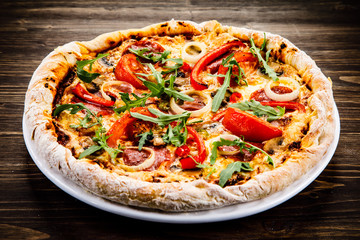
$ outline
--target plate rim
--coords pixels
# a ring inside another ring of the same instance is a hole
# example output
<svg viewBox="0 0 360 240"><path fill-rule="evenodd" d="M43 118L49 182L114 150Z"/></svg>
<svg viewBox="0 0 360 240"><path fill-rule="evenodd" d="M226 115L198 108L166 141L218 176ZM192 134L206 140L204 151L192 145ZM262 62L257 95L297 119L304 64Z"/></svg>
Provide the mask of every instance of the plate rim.
<svg viewBox="0 0 360 240"><path fill-rule="evenodd" d="M310 185L323 171L331 160L336 150L340 137L340 117L335 101L333 115L335 123L335 127L334 138L324 156L316 165L300 178L284 189L278 192L272 194L262 199L256 200L249 202L236 204L215 209L187 212L172 213L156 210L129 206L107 200L96 195L83 188L64 176L53 168L48 165L47 161L34 151L29 131L25 123L25 113L23 116L22 127L25 144L28 151L33 161L44 175L59 188L71 196L93 207L118 215L135 219L155 222L184 224L218 222L242 218L257 214L275 207L285 202L293 197Z"/></svg>

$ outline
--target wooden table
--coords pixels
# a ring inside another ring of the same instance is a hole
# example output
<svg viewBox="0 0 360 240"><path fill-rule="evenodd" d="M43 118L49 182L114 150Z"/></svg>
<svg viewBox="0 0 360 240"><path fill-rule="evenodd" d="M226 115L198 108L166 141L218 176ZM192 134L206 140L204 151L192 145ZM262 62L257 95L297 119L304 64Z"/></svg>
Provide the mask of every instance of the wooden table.
<svg viewBox="0 0 360 240"><path fill-rule="evenodd" d="M234 1L225 2L216 0L182 1L165 0L161 1L105 1L81 0L65 2L59 1L23 1L2 1L0 5L0 57L0 151L2 156L0 162L0 239L205 239L278 239L282 238L297 239L311 238L330 239L341 239L360 238L360 159L359 155L360 127L360 47L359 4L342 1L299 1L292 3L281 1L246 1L242 2ZM58 188L41 173L30 157L24 143L22 133L22 120L24 96L32 74L43 58L57 46L75 40L89 40L102 33L122 29L141 27L173 18L192 20L198 22L215 19L224 24L247 27L279 34L287 38L313 58L326 75L332 78L335 99L341 116L341 135L339 144L333 159L324 171L312 184L299 194L281 205L265 212L246 218L217 223L188 225L176 225L147 222L114 215L91 207L71 197Z"/></svg>

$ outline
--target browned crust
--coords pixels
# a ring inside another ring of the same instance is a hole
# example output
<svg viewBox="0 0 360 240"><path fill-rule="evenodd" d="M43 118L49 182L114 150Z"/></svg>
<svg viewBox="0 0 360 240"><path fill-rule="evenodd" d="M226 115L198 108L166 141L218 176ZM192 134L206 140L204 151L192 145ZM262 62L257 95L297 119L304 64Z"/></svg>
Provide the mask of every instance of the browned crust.
<svg viewBox="0 0 360 240"><path fill-rule="evenodd" d="M53 100L59 83L75 65L77 57L90 52L102 52L119 44L123 41L134 36L141 36L187 34L191 35L198 34L204 31L211 31L215 28L227 31L240 39L247 40L252 37L258 46L262 44L263 33L243 28L222 26L214 20L200 24L190 22L173 20L168 22L153 25L140 29L126 30L103 34L88 42L72 42L56 49L46 57L35 72L31 80L26 94L25 107L25 124L36 146L35 150L40 156L49 161L51 167L58 169L61 173L97 195L123 204L160 209L168 211L190 211L215 208L227 205L259 199L283 189L299 178L322 159L333 139L334 135L335 123L332 115L334 104L330 81L325 77L312 59L294 46L291 42L279 36L267 33L268 44L267 48L273 49L273 53L282 61L291 65L298 69L303 78L312 89L314 94L309 100L309 106L316 112L312 117L309 130L302 142L305 151L293 153L282 166L275 169L256 176L244 184L222 188L218 185L210 184L203 180L198 180L186 183L149 183L121 176L103 169L97 165L85 160L78 160L73 157L70 151L58 143L51 116ZM48 87L44 87L46 83Z"/></svg>

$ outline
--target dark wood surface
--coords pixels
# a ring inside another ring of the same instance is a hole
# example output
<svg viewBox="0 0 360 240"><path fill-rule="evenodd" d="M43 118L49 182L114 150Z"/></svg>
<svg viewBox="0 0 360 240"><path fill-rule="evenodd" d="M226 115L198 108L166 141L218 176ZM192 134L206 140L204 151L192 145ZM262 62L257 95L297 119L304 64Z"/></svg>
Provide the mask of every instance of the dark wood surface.
<svg viewBox="0 0 360 240"><path fill-rule="evenodd" d="M360 127L360 47L359 3L347 1L298 1L291 3L283 1L211 1L207 0L193 1L188 0L182 1L165 0L161 1L92 1L0 1L0 153L0 239L204 239L360 239L360 159L359 155ZM224 24L249 27L279 34L287 38L313 58L326 75L332 78L335 99L341 116L341 133L339 145L331 162L321 175L302 192L288 201L268 211L246 218L217 223L186 225L177 225L147 222L114 215L91 207L73 198L58 188L41 173L30 157L24 143L22 133L22 120L24 96L32 73L47 54L59 45L75 40L89 40L102 33L122 29L141 27L172 18L197 21L215 19Z"/></svg>

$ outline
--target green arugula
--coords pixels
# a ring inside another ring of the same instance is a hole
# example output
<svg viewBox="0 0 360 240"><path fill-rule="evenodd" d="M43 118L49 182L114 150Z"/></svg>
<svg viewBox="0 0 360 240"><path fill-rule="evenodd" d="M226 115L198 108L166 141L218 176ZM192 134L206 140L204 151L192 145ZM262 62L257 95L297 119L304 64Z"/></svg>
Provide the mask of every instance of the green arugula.
<svg viewBox="0 0 360 240"><path fill-rule="evenodd" d="M139 140L139 144L138 148L140 152L142 150L142 148L146 142L150 137L150 140L152 136L153 138L153 132L150 130L149 132L145 132L141 134L140 134L136 136L141 138Z"/></svg>
<svg viewBox="0 0 360 240"><path fill-rule="evenodd" d="M159 117L157 118L156 118L148 116L138 113L134 112L130 112L130 115L133 117L146 121L152 122L157 124L161 127L164 127L168 125L174 121L178 121L178 120L182 121L183 120L186 122L188 118L189 118L191 113L186 111L180 114L176 115L162 113L161 111L156 110L152 108L148 108L149 111L153 114Z"/></svg>
<svg viewBox="0 0 360 240"><path fill-rule="evenodd" d="M247 81L243 78L245 77L244 70L239 66L238 62L234 59L232 59L235 53L231 54L230 54L227 58L223 59L222 64L223 66L228 68L228 69L225 75L210 75L213 76L217 76L224 77L224 81L222 85L218 90L215 96L214 97L212 104L212 112L214 112L218 111L225 96L227 88L230 86L231 77L234 76L236 81L240 86L242 80L247 86ZM233 66L237 66L240 72L236 75L233 74Z"/></svg>
<svg viewBox="0 0 360 240"><path fill-rule="evenodd" d="M185 144L186 143L187 135L188 132L186 126L185 128L187 119L185 116L185 118L181 118L181 120L173 129L171 125L168 125L168 128L165 135L161 138L163 139L165 143L170 143L177 147L179 147ZM181 130L185 129L184 130L184 131Z"/></svg>
<svg viewBox="0 0 360 240"><path fill-rule="evenodd" d="M126 111L130 111L131 108L139 107L141 106L145 106L145 103L147 99L151 96L151 94L147 94L143 97L140 97L133 93L130 94L136 99L131 101L129 93L123 93L119 92L121 99L125 104L124 106L117 108L116 108L113 110L117 113L125 112Z"/></svg>
<svg viewBox="0 0 360 240"><path fill-rule="evenodd" d="M90 60L78 61L76 62L77 68L77 76L83 81L87 83L89 83L100 75L99 73L91 73L83 69L86 65L89 65L89 70L92 71L92 65L99 59L107 56L110 54L106 53L108 54L98 54L98 56L94 59Z"/></svg>
<svg viewBox="0 0 360 240"><path fill-rule="evenodd" d="M117 154L122 151L119 149L112 148L108 146L106 140L111 136L106 136L106 129L102 126L102 117L97 117L95 113L93 112L82 103L77 103L75 104L65 104L57 106L53 113L53 116L57 116L63 111L70 110L70 114L75 114L82 110L86 110L87 114L83 120L79 119L80 121L80 125L72 125L69 127L76 128L80 126L87 128L91 126L100 125L98 129L95 132L95 137L93 137L93 141L99 144L91 146L85 150L79 155L79 159L85 157L94 153L99 150L103 149L108 152L111 158L116 158ZM86 120L91 118L92 116L97 122L89 125L85 125L91 120Z"/></svg>
<svg viewBox="0 0 360 240"><path fill-rule="evenodd" d="M129 48L128 50L138 56L145 59L149 60L153 62L159 62L159 61L163 63L163 61L165 61L171 52L169 51L164 51L163 53L159 52L153 52L147 48L137 49Z"/></svg>
<svg viewBox="0 0 360 240"><path fill-rule="evenodd" d="M278 119L283 116L285 112L285 108L283 108L279 106L277 106L278 111L273 108L274 107L269 106L265 106L263 105L259 102L254 100L249 100L251 101L245 101L238 103L231 104L229 107L238 108L241 110L245 111L254 115L258 117L262 117L265 116L267 121L270 122L274 120Z"/></svg>
<svg viewBox="0 0 360 240"><path fill-rule="evenodd" d="M176 79L176 75L171 75L169 79L170 80L167 80L163 79L162 74L161 72L157 71L153 65L151 64L147 64L147 65L153 73L149 74L137 73L139 79L143 81L144 85L151 91L151 97L155 97L155 96L159 98L164 94L168 95L170 97L174 97L176 101L178 98L185 101L193 101L195 100L191 97L174 89L174 82ZM143 76L147 77L152 76L156 79L157 83L151 82L139 76Z"/></svg>
<svg viewBox="0 0 360 240"><path fill-rule="evenodd" d="M266 36L264 32L264 40L262 45L261 48L257 48L252 37L250 40L251 46L250 50L252 54L258 58L259 62L261 62L265 71L267 75L273 79L273 81L277 81L278 79L276 72L267 64L270 54L271 50L268 50L266 53L266 60L264 60L262 56L260 51L264 50L266 46Z"/></svg>
<svg viewBox="0 0 360 240"><path fill-rule="evenodd" d="M226 183L232 176L235 172L248 171L253 171L254 169L250 167L249 163L237 161L229 164L226 169L225 169L220 172L219 185L222 187L224 187Z"/></svg>
<svg viewBox="0 0 360 240"><path fill-rule="evenodd" d="M240 148L240 150L243 154L242 150L244 149L250 152L251 153L253 153L257 151L261 151L263 153L267 156L267 161L270 165L274 166L274 164L273 160L268 153L267 153L263 150L249 143L244 141L239 138L235 139L234 141L230 140L222 139L221 137L220 141L216 141L212 143L213 146L211 150L210 163L211 165L215 164L215 162L218 156L218 147L223 146L239 146Z"/></svg>

